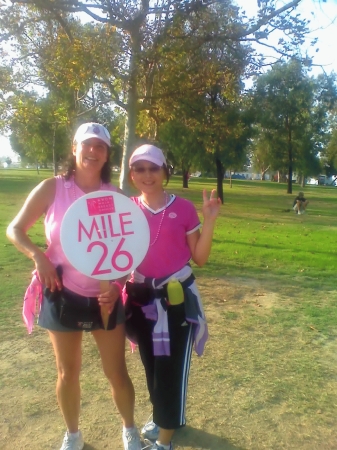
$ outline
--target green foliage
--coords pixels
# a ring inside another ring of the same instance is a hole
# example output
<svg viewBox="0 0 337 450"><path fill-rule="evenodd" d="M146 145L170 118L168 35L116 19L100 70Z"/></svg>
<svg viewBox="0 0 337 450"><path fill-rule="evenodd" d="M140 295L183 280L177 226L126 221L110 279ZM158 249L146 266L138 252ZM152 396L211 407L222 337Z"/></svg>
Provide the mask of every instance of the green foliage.
<svg viewBox="0 0 337 450"><path fill-rule="evenodd" d="M180 121L173 119L163 124L160 128L160 141L165 149L168 151L168 157L169 161L174 167L182 170L183 174L183 187L188 187L188 175L193 167L197 167L201 165L201 161L206 160L205 149L197 133L193 129L188 126L184 120ZM212 165L208 160L208 166ZM207 165L201 167L207 167Z"/></svg>
<svg viewBox="0 0 337 450"><path fill-rule="evenodd" d="M318 155L324 144L329 126L329 115L337 98L337 89L333 78L323 79L319 76L317 79L309 77L306 70L298 61L293 60L288 63L276 65L268 72L256 79L254 90L254 101L256 112L256 119L259 125L259 135L253 145L253 151L256 155L255 161L264 159L264 165L268 165L275 170L288 171L288 180L292 179L293 169L304 176L319 174L320 166ZM265 154L261 158L262 145L265 149ZM291 180L288 184L288 192L291 193Z"/></svg>
<svg viewBox="0 0 337 450"><path fill-rule="evenodd" d="M326 165L328 169L328 175L336 174L337 172L337 130L336 128L332 131L331 136L331 138L328 144L325 157L326 157Z"/></svg>
<svg viewBox="0 0 337 450"><path fill-rule="evenodd" d="M18 0L2 6L4 13L0 20L3 39L11 37L13 49L17 52L17 57L5 60L6 68L15 67L14 89L22 89L22 81L26 86L38 85L54 95L66 113L68 124L72 126L76 116L87 117L88 113L105 108L104 115L110 110L111 120L105 121L110 124L114 115L112 110L117 107L122 109L126 115L124 136L123 167L127 168L127 162L136 140L136 135L158 140L157 133L163 122L170 120L180 121L187 105L192 106L188 117L196 116L200 126L208 126L203 141L211 139L211 152L223 155L217 157L218 166L230 160L234 166L240 165L243 159L247 128L236 111L237 124L229 117L222 121L220 103L236 103L241 78L263 63L263 58L252 50L251 41L259 42L278 29L285 33L280 42L280 54L292 54L298 48L307 32L307 22L296 15L289 14L302 0L292 1L277 9L275 0L260 2L257 17L249 22L231 0L222 2L166 1L153 5L149 2L118 2L101 0L92 5L86 2L67 0L27 0L23 3ZM196 112L202 96L204 103L215 95L219 97L216 113L214 103L206 113L208 123L201 118L204 107ZM224 126L227 130L225 149L217 144L224 140L216 134ZM84 23L77 19L79 12L91 21ZM236 128L229 139L229 128ZM195 123L189 131L198 131ZM8 73L4 76L9 87ZM230 156L232 147L237 148Z"/></svg>
<svg viewBox="0 0 337 450"><path fill-rule="evenodd" d="M40 99L34 95L25 94L13 102L13 115L10 122L12 131L10 139L12 148L27 162L45 164L53 162L55 155L55 164L57 165L65 156L69 152L70 140L68 135L67 118L65 111L61 107L57 108L50 95L49 97Z"/></svg>

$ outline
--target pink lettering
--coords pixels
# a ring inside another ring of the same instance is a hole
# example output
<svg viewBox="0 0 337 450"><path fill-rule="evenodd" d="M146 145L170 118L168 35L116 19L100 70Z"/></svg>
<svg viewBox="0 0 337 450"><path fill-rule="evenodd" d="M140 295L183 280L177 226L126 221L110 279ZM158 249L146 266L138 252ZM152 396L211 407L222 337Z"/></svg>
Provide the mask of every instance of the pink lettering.
<svg viewBox="0 0 337 450"><path fill-rule="evenodd" d="M104 238L107 238L107 234L105 221L105 217L103 216L101 216L101 220L103 232Z"/></svg>
<svg viewBox="0 0 337 450"><path fill-rule="evenodd" d="M100 259L99 260L92 273L92 275L102 275L106 274L111 273L111 269L101 269L101 267L105 260L108 254L108 249L106 245L102 242L95 242L97 241L90 243L87 249L87 252L91 252L94 246L99 246L102 250L102 254Z"/></svg>
<svg viewBox="0 0 337 450"><path fill-rule="evenodd" d="M112 220L112 218L110 214L108 217L108 221L110 233L111 238L112 237L117 237L121 235L120 233L114 233L113 225Z"/></svg>
<svg viewBox="0 0 337 450"><path fill-rule="evenodd" d="M134 231L130 231L128 233L125 229L125 225L132 224L132 221L128 221L124 220L124 216L129 216L132 214L129 212L127 213L123 213L119 214L119 219L121 228L121 232L123 236L127 235L134 234Z"/></svg>
<svg viewBox="0 0 337 450"><path fill-rule="evenodd" d="M102 239L101 233L98 226L95 218L94 218L91 224L91 227L89 233L86 229L81 220L79 220L78 235L78 242L82 242L82 231L84 232L89 239L90 240L92 240L92 237L95 230L97 234L100 239Z"/></svg>

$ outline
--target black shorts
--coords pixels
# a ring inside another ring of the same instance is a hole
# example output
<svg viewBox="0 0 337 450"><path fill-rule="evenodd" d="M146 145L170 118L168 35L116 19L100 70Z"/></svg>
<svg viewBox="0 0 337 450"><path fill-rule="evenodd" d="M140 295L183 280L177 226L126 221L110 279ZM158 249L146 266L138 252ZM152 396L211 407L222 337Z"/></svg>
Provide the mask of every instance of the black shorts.
<svg viewBox="0 0 337 450"><path fill-rule="evenodd" d="M93 308L93 311L89 318L91 324L88 328L84 325L82 329L76 327L66 326L61 323L59 305L57 305L57 292L56 295L51 294L49 290L45 288L41 308L38 319L38 325L51 331L61 331L65 332L82 331L95 331L104 328L100 315L98 301L96 297L87 297L81 296L63 287L63 291L67 294L68 301L71 303L73 298L74 305L80 301L85 305L90 303L92 305L97 303L97 308ZM110 330L114 329L117 325L125 322L125 317L124 308L121 299L119 298L116 303L112 312L110 315L107 329Z"/></svg>

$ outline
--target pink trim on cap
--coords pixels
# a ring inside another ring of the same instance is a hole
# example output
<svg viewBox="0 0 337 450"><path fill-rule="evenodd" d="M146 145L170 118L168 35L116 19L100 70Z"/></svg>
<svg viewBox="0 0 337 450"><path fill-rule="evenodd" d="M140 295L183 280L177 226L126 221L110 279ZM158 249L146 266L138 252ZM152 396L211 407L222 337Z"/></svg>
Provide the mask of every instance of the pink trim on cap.
<svg viewBox="0 0 337 450"><path fill-rule="evenodd" d="M130 157L129 164L130 167L136 162L141 160L151 162L161 167L162 166L167 164L165 157L161 149L153 145L146 144L137 148Z"/></svg>

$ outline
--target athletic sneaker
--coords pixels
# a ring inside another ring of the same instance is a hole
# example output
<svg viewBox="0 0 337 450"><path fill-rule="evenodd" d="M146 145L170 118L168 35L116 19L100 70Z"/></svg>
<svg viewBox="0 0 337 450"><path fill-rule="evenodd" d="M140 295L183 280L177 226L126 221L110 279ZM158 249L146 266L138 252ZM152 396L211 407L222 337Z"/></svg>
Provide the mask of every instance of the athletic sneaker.
<svg viewBox="0 0 337 450"><path fill-rule="evenodd" d="M142 450L142 448L139 434L138 430L135 426L134 428L128 430L124 429L122 435L124 447L124 450Z"/></svg>
<svg viewBox="0 0 337 450"><path fill-rule="evenodd" d="M155 441L158 439L159 433L159 427L152 421L154 420L149 420L144 426L141 431L142 436L146 439L150 440L151 441Z"/></svg>
<svg viewBox="0 0 337 450"><path fill-rule="evenodd" d="M164 450L164 447L163 446L156 443L154 443L153 448L152 446L150 450ZM171 441L170 446L170 450L173 450L173 445Z"/></svg>
<svg viewBox="0 0 337 450"><path fill-rule="evenodd" d="M79 431L79 435L76 437L74 437L68 433L68 430L65 434L64 438L63 443L60 450L82 450L84 446L84 443L81 431Z"/></svg>

